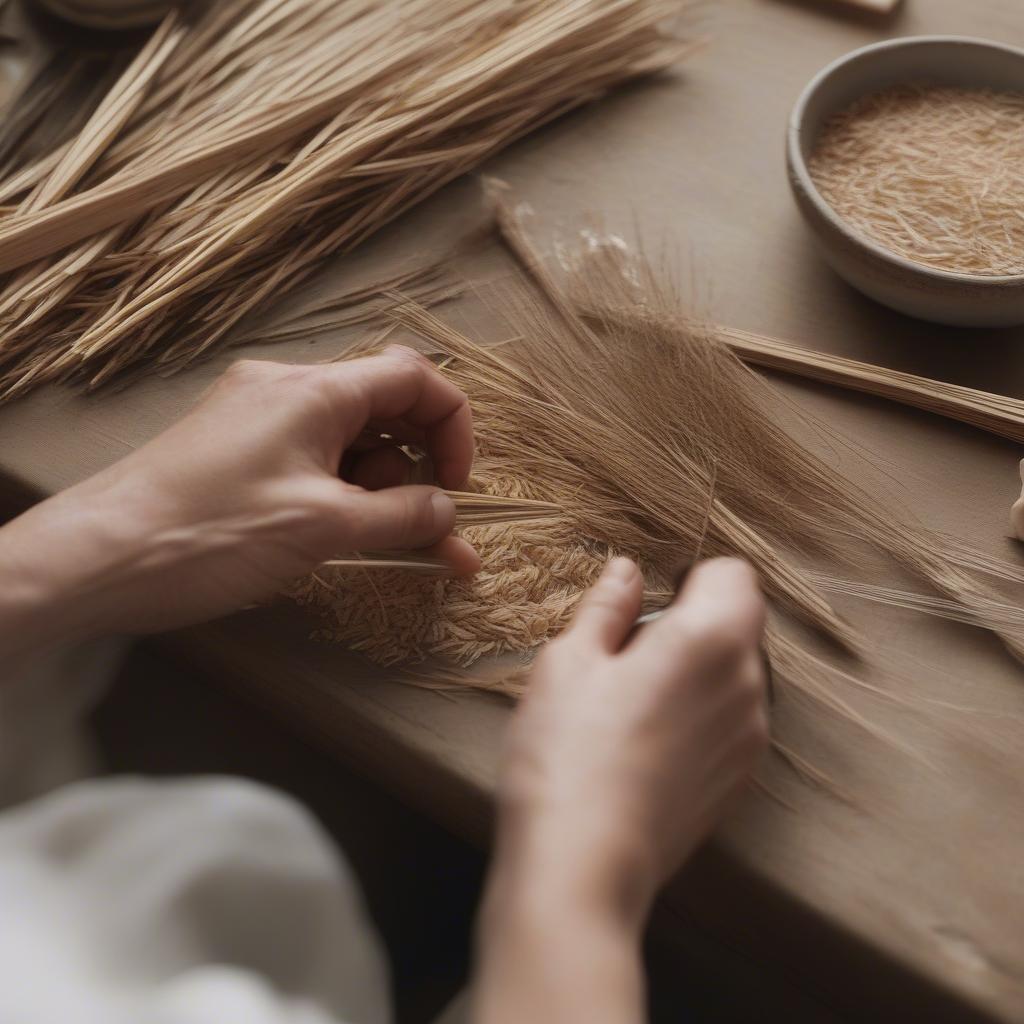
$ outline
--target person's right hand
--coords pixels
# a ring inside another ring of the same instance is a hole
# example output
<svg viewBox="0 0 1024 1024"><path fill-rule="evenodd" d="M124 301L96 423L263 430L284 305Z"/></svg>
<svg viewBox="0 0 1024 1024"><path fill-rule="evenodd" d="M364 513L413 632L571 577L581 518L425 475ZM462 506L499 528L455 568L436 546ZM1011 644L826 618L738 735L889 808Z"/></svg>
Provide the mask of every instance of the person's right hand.
<svg viewBox="0 0 1024 1024"><path fill-rule="evenodd" d="M512 727L500 787L499 861L526 858L534 884L553 867L559 885L574 885L629 901L630 915L643 917L658 887L711 831L751 772L768 742L764 663L760 648L766 607L752 568L738 559L704 561L693 570L677 598L660 618L629 637L641 607L643 580L637 567L627 559L615 559L584 599L570 628L540 655L533 671L528 693Z"/></svg>

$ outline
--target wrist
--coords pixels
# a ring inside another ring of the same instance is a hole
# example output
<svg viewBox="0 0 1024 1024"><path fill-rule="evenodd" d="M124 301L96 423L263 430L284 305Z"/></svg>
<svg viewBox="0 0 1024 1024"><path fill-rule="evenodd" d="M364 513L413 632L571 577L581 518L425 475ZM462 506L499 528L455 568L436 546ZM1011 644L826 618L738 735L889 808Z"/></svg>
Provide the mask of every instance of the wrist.
<svg viewBox="0 0 1024 1024"><path fill-rule="evenodd" d="M120 531L119 517L104 513L103 504L65 492L38 505L0 529L0 651L10 657L38 650L41 645L72 644L120 631L110 595L116 590L120 569L131 561L136 550L134 538Z"/></svg>
<svg viewBox="0 0 1024 1024"><path fill-rule="evenodd" d="M639 936L651 906L658 884L651 851L628 829L609 823L608 815L575 811L571 814L504 806L500 812L491 888L498 903L514 902L535 917L551 913L588 917L593 926L602 925Z"/></svg>
<svg viewBox="0 0 1024 1024"><path fill-rule="evenodd" d="M642 931L649 899L623 882L621 857L579 856L587 851L567 833L534 819L526 828L509 829L507 817L502 821L478 928L477 968L474 983L474 1019L486 1024L524 1021L599 1024L616 1024L643 1019L644 986L640 955Z"/></svg>

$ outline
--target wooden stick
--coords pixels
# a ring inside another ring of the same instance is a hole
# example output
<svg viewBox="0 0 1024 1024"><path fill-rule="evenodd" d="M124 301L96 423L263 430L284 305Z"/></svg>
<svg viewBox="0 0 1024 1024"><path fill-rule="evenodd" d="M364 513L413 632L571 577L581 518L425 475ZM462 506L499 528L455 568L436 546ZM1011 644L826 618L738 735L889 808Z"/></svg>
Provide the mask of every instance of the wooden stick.
<svg viewBox="0 0 1024 1024"><path fill-rule="evenodd" d="M939 381L870 364L810 350L734 328L717 327L720 338L745 362L885 398L966 423L994 434L1024 443L1024 401L979 390Z"/></svg>

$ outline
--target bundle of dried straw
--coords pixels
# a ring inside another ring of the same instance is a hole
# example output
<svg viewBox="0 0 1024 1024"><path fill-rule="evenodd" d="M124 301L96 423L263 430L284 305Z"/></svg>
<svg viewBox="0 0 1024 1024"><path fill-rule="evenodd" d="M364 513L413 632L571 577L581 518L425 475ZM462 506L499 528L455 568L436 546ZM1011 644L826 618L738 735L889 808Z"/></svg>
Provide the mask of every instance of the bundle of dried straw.
<svg viewBox="0 0 1024 1024"><path fill-rule="evenodd" d="M429 666L418 681L519 693L525 681L521 664L495 668L485 655L529 653L562 630L582 593L614 552L638 558L648 581L650 606L667 601L673 568L685 557L738 553L753 562L776 608L858 655L866 650L855 630L834 611L825 595L828 591L919 611L990 629L1019 657L1024 651L1024 617L985 582L986 575L1021 584L1023 573L898 518L819 459L776 423L769 384L743 365L717 330L696 325L644 261L587 238L565 276L554 277L531 248L516 215L500 207L500 233L529 276L504 291L514 340L498 346L482 347L418 304L398 305L391 315L443 360L444 372L470 396L478 442L474 489L515 502L527 498L552 504L551 515L537 521L467 527L465 534L480 549L484 569L470 581L430 577L430 559L371 555L324 568L300 588L299 597L325 607L324 635L388 664L441 657L450 667ZM842 685L873 687L837 658L821 658L775 621L768 643L777 678L787 690L875 731L842 697ZM897 568L923 585L924 593L907 591L874 578L859 580L866 564Z"/></svg>
<svg viewBox="0 0 1024 1024"><path fill-rule="evenodd" d="M688 0L278 0L221 0L195 18L170 13L74 138L0 181L0 271L8 274L0 291L0 400L47 381L71 379L94 387L125 373L179 369L218 343L245 314L304 279L326 255L355 246L391 219L514 139L627 79L667 67L687 48L664 24L688 6Z"/></svg>

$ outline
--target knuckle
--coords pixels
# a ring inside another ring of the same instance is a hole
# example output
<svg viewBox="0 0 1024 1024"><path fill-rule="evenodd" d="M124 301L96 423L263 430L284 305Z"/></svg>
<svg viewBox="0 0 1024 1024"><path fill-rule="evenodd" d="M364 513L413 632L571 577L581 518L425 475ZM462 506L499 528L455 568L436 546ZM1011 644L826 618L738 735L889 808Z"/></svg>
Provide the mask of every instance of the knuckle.
<svg viewBox="0 0 1024 1024"><path fill-rule="evenodd" d="M309 482L297 492L304 508L316 519L331 519L341 525L346 525L350 516L347 504L334 485L326 481L314 480Z"/></svg>
<svg viewBox="0 0 1024 1024"><path fill-rule="evenodd" d="M740 657L751 645L750 634L743 619L734 613L709 616L691 626L695 640L716 660L729 660Z"/></svg>
<svg viewBox="0 0 1024 1024"><path fill-rule="evenodd" d="M750 615L755 615L764 608L764 599L759 577L755 569L749 562L737 557L721 557L700 564L695 571L699 587L706 588L712 586L717 593L728 592L734 607Z"/></svg>
<svg viewBox="0 0 1024 1024"><path fill-rule="evenodd" d="M433 513L428 500L417 495L408 495L403 498L398 519L398 526L401 536L409 543L414 543L425 534L429 532L433 524Z"/></svg>
<svg viewBox="0 0 1024 1024"><path fill-rule="evenodd" d="M720 565L736 577L737 582L742 582L754 588L758 587L758 576L752 565L744 559L730 555L719 560Z"/></svg>
<svg viewBox="0 0 1024 1024"><path fill-rule="evenodd" d="M429 362L424 356L409 346L391 342L381 353L383 357L393 362L413 368L420 369Z"/></svg>
<svg viewBox="0 0 1024 1024"><path fill-rule="evenodd" d="M734 556L725 556L712 559L698 566L698 571L717 577L727 579L730 587L738 592L759 591L760 583L757 572L749 562L742 558Z"/></svg>
<svg viewBox="0 0 1024 1024"><path fill-rule="evenodd" d="M730 664L737 663L750 653L755 653L760 642L764 625L764 603L758 594L751 592L745 595L738 595L727 605L723 604L702 608L699 612L686 614L681 626L690 641L709 660L717 664Z"/></svg>
<svg viewBox="0 0 1024 1024"><path fill-rule="evenodd" d="M240 381L263 375L266 367L270 364L263 361L252 359L240 359L232 363L224 375L224 380L235 381Z"/></svg>
<svg viewBox="0 0 1024 1024"><path fill-rule="evenodd" d="M357 525L352 512L344 500L344 495L328 483L317 480L289 481L287 496L288 520L292 530L292 539L317 544L330 544L338 538L345 538L353 532ZM279 507L282 495L278 492L270 497L270 503Z"/></svg>

